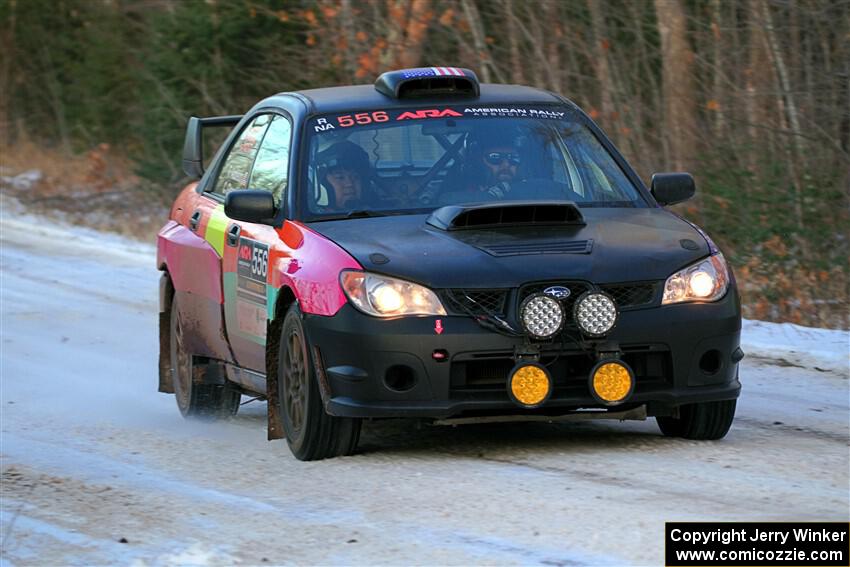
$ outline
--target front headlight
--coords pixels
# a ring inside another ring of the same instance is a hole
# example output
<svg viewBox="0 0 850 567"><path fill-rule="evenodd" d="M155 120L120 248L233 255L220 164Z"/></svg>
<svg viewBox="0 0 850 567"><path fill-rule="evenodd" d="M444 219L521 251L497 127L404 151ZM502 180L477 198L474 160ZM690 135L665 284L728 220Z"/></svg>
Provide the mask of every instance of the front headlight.
<svg viewBox="0 0 850 567"><path fill-rule="evenodd" d="M729 281L728 267L722 254L719 252L670 276L665 283L662 305L684 302L699 301L716 301L723 297L728 289Z"/></svg>
<svg viewBox="0 0 850 567"><path fill-rule="evenodd" d="M385 276L357 271L343 271L340 275L340 281L343 291L355 307L366 314L379 317L393 317L405 315L446 315L446 311L435 293L429 289L414 283Z"/></svg>

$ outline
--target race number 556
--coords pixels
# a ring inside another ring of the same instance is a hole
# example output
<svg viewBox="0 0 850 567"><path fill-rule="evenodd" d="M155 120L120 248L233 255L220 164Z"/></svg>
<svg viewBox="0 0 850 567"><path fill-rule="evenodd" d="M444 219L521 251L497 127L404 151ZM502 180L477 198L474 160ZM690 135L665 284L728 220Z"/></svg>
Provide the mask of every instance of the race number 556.
<svg viewBox="0 0 850 567"><path fill-rule="evenodd" d="M354 124L364 125L376 122L385 122L389 121L389 117L385 111L376 111L371 113L365 112L352 115L344 115L338 117L338 124L342 127L348 127L356 125Z"/></svg>
<svg viewBox="0 0 850 567"><path fill-rule="evenodd" d="M265 279L267 274L268 260L268 250L255 247L253 250L251 268L252 275L254 275Z"/></svg>

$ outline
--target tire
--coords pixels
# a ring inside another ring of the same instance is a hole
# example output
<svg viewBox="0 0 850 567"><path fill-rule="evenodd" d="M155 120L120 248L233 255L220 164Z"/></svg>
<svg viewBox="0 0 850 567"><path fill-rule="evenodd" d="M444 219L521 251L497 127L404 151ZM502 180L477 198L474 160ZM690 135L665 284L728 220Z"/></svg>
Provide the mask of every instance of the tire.
<svg viewBox="0 0 850 567"><path fill-rule="evenodd" d="M290 450L297 459L304 461L318 460L352 454L356 448L360 433L361 419L336 417L326 413L321 399L309 342L301 320L302 315L297 303L290 307L285 317L281 331L278 370L278 397L283 428Z"/></svg>
<svg viewBox="0 0 850 567"><path fill-rule="evenodd" d="M723 438L729 430L734 418L736 407L736 400L721 400L723 401L708 402L684 405L679 408L679 417L655 417L659 427L665 436L678 437L695 440L717 440Z"/></svg>
<svg viewBox="0 0 850 567"><path fill-rule="evenodd" d="M228 383L222 384L199 384L194 382L193 375L196 371L191 353L185 349L184 330L175 298L172 298L172 305L170 315L170 354L173 389L180 413L187 418L194 417L208 419L218 419L230 417L237 413L240 403L241 393Z"/></svg>

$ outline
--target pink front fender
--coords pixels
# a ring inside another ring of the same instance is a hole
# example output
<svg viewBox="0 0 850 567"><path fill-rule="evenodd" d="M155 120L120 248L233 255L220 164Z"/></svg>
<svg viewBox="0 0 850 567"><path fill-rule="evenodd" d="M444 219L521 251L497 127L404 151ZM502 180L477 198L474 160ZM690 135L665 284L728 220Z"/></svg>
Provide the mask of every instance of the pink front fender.
<svg viewBox="0 0 850 567"><path fill-rule="evenodd" d="M301 312L332 317L344 306L347 300L339 284L339 272L344 269L362 269L359 263L338 245L301 224L288 221L285 236L287 242L297 243L288 256L282 255L275 259L275 268L271 276L271 284L276 290L285 285L292 289L300 305ZM293 238L296 231L300 233L301 238Z"/></svg>

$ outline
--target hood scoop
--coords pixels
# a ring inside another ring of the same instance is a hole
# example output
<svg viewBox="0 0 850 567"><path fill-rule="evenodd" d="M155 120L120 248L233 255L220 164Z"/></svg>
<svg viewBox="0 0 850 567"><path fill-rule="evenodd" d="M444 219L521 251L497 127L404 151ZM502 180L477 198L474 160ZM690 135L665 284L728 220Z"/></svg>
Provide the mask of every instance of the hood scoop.
<svg viewBox="0 0 850 567"><path fill-rule="evenodd" d="M553 202L534 202L491 203L470 205L449 205L436 210L426 219L426 223L438 229L447 231L520 226L551 226L582 225L586 224L578 207L572 202L559 201Z"/></svg>

